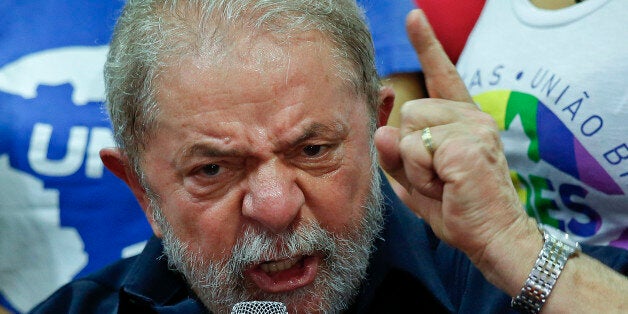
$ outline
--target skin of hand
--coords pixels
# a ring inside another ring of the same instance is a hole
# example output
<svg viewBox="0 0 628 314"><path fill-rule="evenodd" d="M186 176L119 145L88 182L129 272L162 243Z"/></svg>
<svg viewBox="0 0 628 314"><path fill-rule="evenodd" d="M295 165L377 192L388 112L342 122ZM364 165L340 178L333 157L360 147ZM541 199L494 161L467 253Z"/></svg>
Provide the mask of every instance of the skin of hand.
<svg viewBox="0 0 628 314"><path fill-rule="evenodd" d="M404 187L407 193L401 193L402 200L431 225L437 235L450 244L459 248L469 255L474 262L481 262L483 251L491 242L494 236L513 226L515 221L528 219L520 204L510 178L497 127L493 119L474 105L463 83L434 36L423 15L414 11L408 16L409 33L422 63L428 95L432 97L406 102L401 109L400 128L381 127L376 134L376 142L382 167ZM422 144L421 131L427 127L431 129L435 151L433 157Z"/></svg>
<svg viewBox="0 0 628 314"><path fill-rule="evenodd" d="M387 126L378 128L375 139L382 168L399 183L395 190L408 207L429 224L440 239L464 252L490 282L512 296L518 295L542 246L542 237L536 226L536 222L524 212L511 181L498 130L493 119L479 110L473 102L460 78L435 37L425 17L420 10L413 10L407 18L408 33L423 67L428 98L406 102L402 107L399 127ZM628 279L584 254L570 258L544 308L544 312L623 312L628 308ZM422 143L421 130L430 126L433 139L434 154L430 154Z"/></svg>

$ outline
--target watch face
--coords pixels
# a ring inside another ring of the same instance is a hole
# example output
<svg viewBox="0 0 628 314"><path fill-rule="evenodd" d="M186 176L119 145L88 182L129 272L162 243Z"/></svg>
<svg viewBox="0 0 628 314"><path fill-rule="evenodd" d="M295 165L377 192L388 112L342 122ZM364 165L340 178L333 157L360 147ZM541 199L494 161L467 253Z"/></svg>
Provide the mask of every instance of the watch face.
<svg viewBox="0 0 628 314"><path fill-rule="evenodd" d="M539 224L539 228L553 237L561 241L567 245L573 247L576 251L580 251L580 246L578 242L574 240L566 233L562 231L561 230L551 226L542 224Z"/></svg>

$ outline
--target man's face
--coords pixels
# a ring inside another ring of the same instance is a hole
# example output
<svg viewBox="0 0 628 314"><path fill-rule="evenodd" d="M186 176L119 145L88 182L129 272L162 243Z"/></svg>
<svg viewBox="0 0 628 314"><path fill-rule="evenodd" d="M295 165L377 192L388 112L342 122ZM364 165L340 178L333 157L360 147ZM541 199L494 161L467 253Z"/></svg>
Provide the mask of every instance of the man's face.
<svg viewBox="0 0 628 314"><path fill-rule="evenodd" d="M290 312L316 310L310 305L325 303L337 293L354 294L357 285L354 278L363 275L369 253L356 254L349 251L369 246L374 235L363 222L368 201L373 201L369 120L365 101L335 72L330 51L317 34L310 34L281 47L268 38L243 41L221 63L210 63L200 56L188 57L165 70L157 80L159 110L158 126L144 153L142 166L156 206L148 207L148 214L158 206L163 223L153 223L159 235L165 234L168 255L180 269L204 302L213 309L228 308L234 302L270 298L287 303ZM341 290L324 284L334 278L338 281L354 281ZM357 274L344 268L357 266Z"/></svg>

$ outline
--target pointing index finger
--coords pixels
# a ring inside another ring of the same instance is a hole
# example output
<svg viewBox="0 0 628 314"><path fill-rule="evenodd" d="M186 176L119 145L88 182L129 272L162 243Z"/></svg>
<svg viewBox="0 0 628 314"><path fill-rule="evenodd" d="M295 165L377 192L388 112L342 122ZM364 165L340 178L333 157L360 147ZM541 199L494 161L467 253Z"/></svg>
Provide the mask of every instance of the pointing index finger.
<svg viewBox="0 0 628 314"><path fill-rule="evenodd" d="M425 78L426 85L429 97L446 99L450 100L468 102L473 102L468 92L455 67L451 62L433 32L422 10L416 9L408 13L406 24L409 38L416 51L420 61Z"/></svg>

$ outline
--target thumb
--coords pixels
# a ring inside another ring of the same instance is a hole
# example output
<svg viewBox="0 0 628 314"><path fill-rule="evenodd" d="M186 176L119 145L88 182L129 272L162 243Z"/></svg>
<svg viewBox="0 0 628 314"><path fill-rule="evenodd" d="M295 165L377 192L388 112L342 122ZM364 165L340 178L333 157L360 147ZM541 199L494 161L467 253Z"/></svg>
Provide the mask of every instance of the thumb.
<svg viewBox="0 0 628 314"><path fill-rule="evenodd" d="M382 126L376 131L374 140L378 153L380 166L387 174L393 178L403 186L408 187L402 159L399 147L399 140L400 136L399 129L391 126Z"/></svg>

